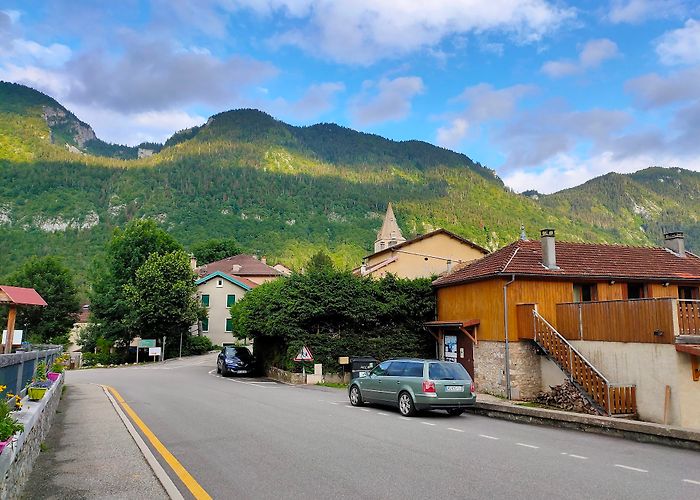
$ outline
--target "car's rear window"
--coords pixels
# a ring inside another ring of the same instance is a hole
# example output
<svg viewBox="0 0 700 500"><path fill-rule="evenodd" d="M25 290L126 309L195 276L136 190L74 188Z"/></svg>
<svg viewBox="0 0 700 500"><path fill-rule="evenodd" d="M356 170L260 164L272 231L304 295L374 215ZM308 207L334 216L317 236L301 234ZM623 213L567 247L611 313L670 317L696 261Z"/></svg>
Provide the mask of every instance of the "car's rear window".
<svg viewBox="0 0 700 500"><path fill-rule="evenodd" d="M407 362L404 371L403 376L410 377L423 377L423 363L419 362Z"/></svg>
<svg viewBox="0 0 700 500"><path fill-rule="evenodd" d="M441 363L429 363L429 378L433 380L470 380L470 377L468 373L462 365L458 363L448 362Z"/></svg>

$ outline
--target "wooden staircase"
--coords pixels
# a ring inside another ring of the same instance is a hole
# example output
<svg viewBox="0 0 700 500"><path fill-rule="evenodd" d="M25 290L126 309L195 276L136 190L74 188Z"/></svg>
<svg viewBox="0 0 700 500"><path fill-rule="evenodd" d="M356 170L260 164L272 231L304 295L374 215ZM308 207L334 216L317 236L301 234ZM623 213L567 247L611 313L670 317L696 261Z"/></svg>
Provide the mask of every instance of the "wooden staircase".
<svg viewBox="0 0 700 500"><path fill-rule="evenodd" d="M625 386L612 384L551 325L533 309L534 331L534 341L544 353L564 371L570 380L595 407L604 415L624 417L636 415L636 386L632 385Z"/></svg>

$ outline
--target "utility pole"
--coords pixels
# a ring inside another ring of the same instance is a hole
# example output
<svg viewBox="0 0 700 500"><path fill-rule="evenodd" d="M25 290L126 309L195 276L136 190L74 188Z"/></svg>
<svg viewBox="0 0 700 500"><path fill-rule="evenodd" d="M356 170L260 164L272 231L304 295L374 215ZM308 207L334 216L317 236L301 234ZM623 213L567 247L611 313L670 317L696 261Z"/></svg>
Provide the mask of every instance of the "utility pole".
<svg viewBox="0 0 700 500"><path fill-rule="evenodd" d="M182 357L182 350L183 334L182 329L180 335L179 353L179 359L183 358Z"/></svg>
<svg viewBox="0 0 700 500"><path fill-rule="evenodd" d="M163 336L162 341L162 346L161 361L164 362L165 360L165 350L166 336Z"/></svg>

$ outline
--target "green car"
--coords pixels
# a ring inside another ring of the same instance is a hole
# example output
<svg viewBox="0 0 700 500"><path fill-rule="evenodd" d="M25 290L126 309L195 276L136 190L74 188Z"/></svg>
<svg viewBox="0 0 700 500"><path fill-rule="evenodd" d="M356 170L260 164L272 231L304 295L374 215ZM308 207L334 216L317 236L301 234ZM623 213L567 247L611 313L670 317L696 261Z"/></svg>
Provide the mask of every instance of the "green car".
<svg viewBox="0 0 700 500"><path fill-rule="evenodd" d="M365 403L374 403L394 406L398 406L400 413L405 416L413 416L417 411L437 409L445 410L451 415L457 416L463 413L466 408L475 404L476 396L473 382L469 374L461 364L435 360L411 359L395 359L381 362L367 376L353 379L349 386L349 398L352 406L361 406Z"/></svg>

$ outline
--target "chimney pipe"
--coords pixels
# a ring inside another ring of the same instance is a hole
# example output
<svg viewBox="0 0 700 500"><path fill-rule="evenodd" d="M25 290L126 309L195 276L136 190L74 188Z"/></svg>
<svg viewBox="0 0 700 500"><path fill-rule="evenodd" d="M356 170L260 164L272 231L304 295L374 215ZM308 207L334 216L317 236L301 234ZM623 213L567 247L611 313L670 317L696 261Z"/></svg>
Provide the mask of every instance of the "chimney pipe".
<svg viewBox="0 0 700 500"><path fill-rule="evenodd" d="M685 251L684 238L684 233L679 231L664 233L664 244L665 248L669 249L680 257L686 257Z"/></svg>
<svg viewBox="0 0 700 500"><path fill-rule="evenodd" d="M194 255L192 254L189 255L190 259L191 268L194 270L197 268L197 261Z"/></svg>
<svg viewBox="0 0 700 500"><path fill-rule="evenodd" d="M554 270L558 270L559 268L556 262L555 233L555 229L542 229L540 232L541 236L541 240L543 264L547 269Z"/></svg>
<svg viewBox="0 0 700 500"><path fill-rule="evenodd" d="M261 257L261 261L263 264L267 264L267 261L265 256L263 256Z"/></svg>

